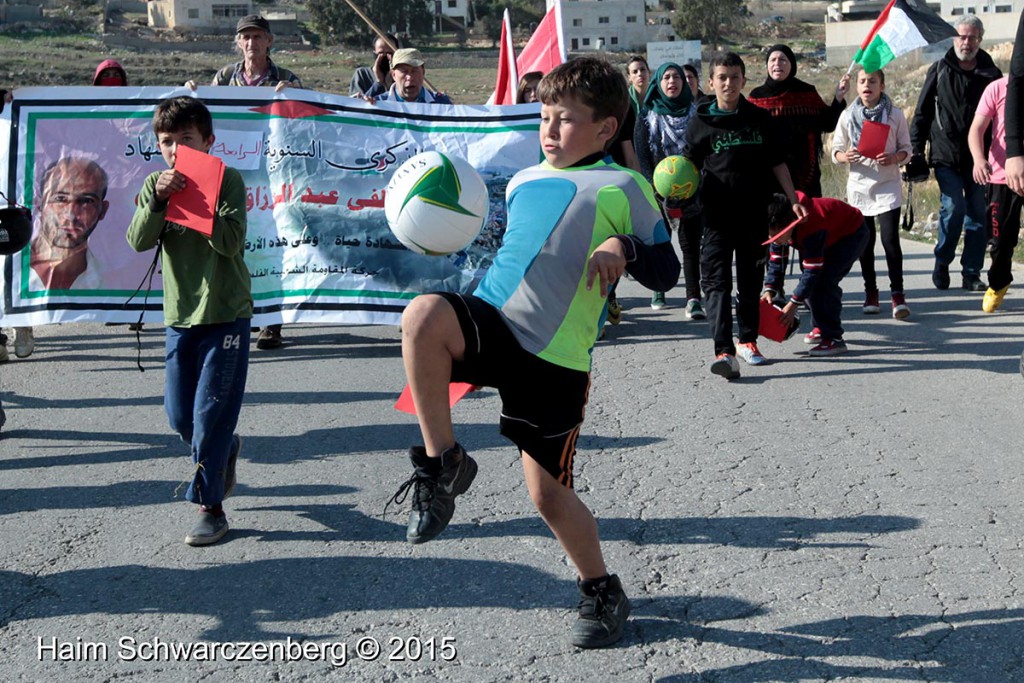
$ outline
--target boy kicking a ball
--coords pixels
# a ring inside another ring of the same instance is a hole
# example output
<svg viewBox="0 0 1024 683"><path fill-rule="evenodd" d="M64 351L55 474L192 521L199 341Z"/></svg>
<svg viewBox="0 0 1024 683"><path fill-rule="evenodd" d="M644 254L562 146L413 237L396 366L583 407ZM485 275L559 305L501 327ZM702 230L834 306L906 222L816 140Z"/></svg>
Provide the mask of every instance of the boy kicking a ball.
<svg viewBox="0 0 1024 683"><path fill-rule="evenodd" d="M497 388L502 399L501 432L519 448L527 488L537 509L577 569L581 601L571 640L576 647L605 647L620 639L630 607L619 578L609 573L603 560L595 517L573 491L573 458L588 396L592 350L606 304L606 290L626 271L647 288L664 291L676 283L680 268L649 184L637 173L613 164L604 152L615 136L628 105L627 85L618 71L602 60L583 57L556 67L537 86L541 109L540 139L545 162L517 173L507 188L508 224L501 248L474 295L443 293L421 295L411 302L402 317L403 359L425 446L410 449L414 473L395 496L397 501L411 485L414 493L407 534L409 543L429 542L444 530L454 514L454 498L468 490L478 466L455 439L448 400L448 382L456 381Z"/></svg>

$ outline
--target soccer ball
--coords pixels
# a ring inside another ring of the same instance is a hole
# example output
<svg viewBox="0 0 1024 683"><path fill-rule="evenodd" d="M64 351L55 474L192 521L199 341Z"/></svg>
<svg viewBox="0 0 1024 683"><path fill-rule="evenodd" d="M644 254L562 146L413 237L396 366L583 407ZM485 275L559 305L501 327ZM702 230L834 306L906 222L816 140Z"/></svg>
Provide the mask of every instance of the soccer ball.
<svg viewBox="0 0 1024 683"><path fill-rule="evenodd" d="M699 186L700 178L699 171L689 159L678 155L673 155L665 158L657 164L653 174L653 184L658 193L666 199L685 200L693 196Z"/></svg>
<svg viewBox="0 0 1024 683"><path fill-rule="evenodd" d="M412 251L428 255L445 255L462 250L474 240L480 232L487 217L489 205L488 190L481 176L465 161L433 150L415 155L402 164L394 173L385 191L385 216L391 230L400 242Z"/></svg>

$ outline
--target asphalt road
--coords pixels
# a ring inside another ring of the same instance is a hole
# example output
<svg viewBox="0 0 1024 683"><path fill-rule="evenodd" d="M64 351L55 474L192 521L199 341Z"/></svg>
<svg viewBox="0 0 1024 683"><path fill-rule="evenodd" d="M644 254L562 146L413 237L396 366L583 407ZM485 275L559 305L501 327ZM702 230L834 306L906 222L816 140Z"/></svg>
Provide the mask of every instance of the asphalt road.
<svg viewBox="0 0 1024 683"><path fill-rule="evenodd" d="M596 348L591 401L577 459L577 489L598 517L607 559L633 600L633 616L618 648L578 652L567 643L576 601L574 572L532 509L513 448L497 434L498 398L490 389L467 397L455 410L459 437L480 464L480 473L442 538L416 548L403 542L406 506L381 518L384 503L411 472L405 450L419 439L414 420L390 408L404 381L396 328L286 326L288 346L276 352L254 352L240 430L245 440L236 495L227 502L232 529L222 544L200 550L182 544L195 512L175 492L190 471L184 448L169 431L162 408L162 329L150 325L143 334L143 374L136 370L134 336L123 327L82 324L40 328L35 355L0 366L0 395L9 415L0 446L0 681L380 680L505 681L1024 681L1024 567L1019 356L1024 343L1024 289L1013 289L998 315L980 313L981 295L931 289L929 246L906 242L910 320L861 314L859 276L847 279L848 356L811 360L800 338L762 345L772 362L730 383L707 372L713 353L705 323L684 321L680 288L669 294L670 309L650 311L647 293L632 281L621 286L626 319ZM203 641L227 643L212 654Z"/></svg>

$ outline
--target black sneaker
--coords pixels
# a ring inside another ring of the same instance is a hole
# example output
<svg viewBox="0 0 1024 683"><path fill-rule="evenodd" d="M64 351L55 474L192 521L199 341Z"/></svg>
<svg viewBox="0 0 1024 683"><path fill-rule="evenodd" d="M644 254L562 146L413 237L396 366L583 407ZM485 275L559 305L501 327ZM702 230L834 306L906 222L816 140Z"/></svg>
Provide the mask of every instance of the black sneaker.
<svg viewBox="0 0 1024 683"><path fill-rule="evenodd" d="M227 532L229 527L226 515L222 514L218 516L206 510L200 510L200 519L185 538L185 543L191 546L203 546L213 544L222 539Z"/></svg>
<svg viewBox="0 0 1024 683"><path fill-rule="evenodd" d="M283 344L281 330L283 325L277 324L264 327L260 332L257 338L256 345L257 349L264 350L268 350L280 348Z"/></svg>
<svg viewBox="0 0 1024 683"><path fill-rule="evenodd" d="M577 580L581 596L579 604L579 616L572 629L571 641L574 646L582 648L598 648L608 646L618 641L623 633L625 623L630 613L630 603L622 588L619 578L615 574L599 580Z"/></svg>
<svg viewBox="0 0 1024 683"><path fill-rule="evenodd" d="M413 476L403 484L388 503L402 504L410 487L413 487L413 501L407 531L407 542L414 544L427 542L439 535L447 526L453 515L455 507L454 498L468 490L477 472L477 463L457 444L444 452L440 458L430 458L423 447L410 448L410 458L415 469Z"/></svg>
<svg viewBox="0 0 1024 683"><path fill-rule="evenodd" d="M940 263L936 262L932 275L932 282L935 287L940 290L945 290L949 288L950 284L950 276L948 266Z"/></svg>
<svg viewBox="0 0 1024 683"><path fill-rule="evenodd" d="M978 275L968 274L964 274L962 281L962 289L973 292L982 292L986 291L987 287L983 282Z"/></svg>
<svg viewBox="0 0 1024 683"><path fill-rule="evenodd" d="M237 461L241 451L241 437L235 433L232 438L232 445L226 467L225 476L225 484L224 497L225 499L230 496L237 483L236 469Z"/></svg>

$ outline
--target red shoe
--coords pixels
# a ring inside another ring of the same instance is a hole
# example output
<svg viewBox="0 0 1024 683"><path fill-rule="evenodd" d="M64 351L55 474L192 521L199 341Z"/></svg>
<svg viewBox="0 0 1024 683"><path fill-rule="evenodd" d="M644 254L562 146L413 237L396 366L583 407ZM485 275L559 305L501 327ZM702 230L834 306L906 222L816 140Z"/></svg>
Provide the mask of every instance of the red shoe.
<svg viewBox="0 0 1024 683"><path fill-rule="evenodd" d="M866 291L865 296L865 300L863 304L863 314L879 314L880 310L879 291L876 289Z"/></svg>
<svg viewBox="0 0 1024 683"><path fill-rule="evenodd" d="M804 343L809 345L813 345L817 344L821 341L822 337L820 329L815 326L804 338Z"/></svg>
<svg viewBox="0 0 1024 683"><path fill-rule="evenodd" d="M848 347L842 339L824 339L817 345L808 351L810 356L817 357L825 357L837 355L844 353L848 351Z"/></svg>
<svg viewBox="0 0 1024 683"><path fill-rule="evenodd" d="M905 300L905 295L901 292L893 292L891 296L892 306L893 310L892 314L894 319L903 320L910 316L911 311Z"/></svg>

